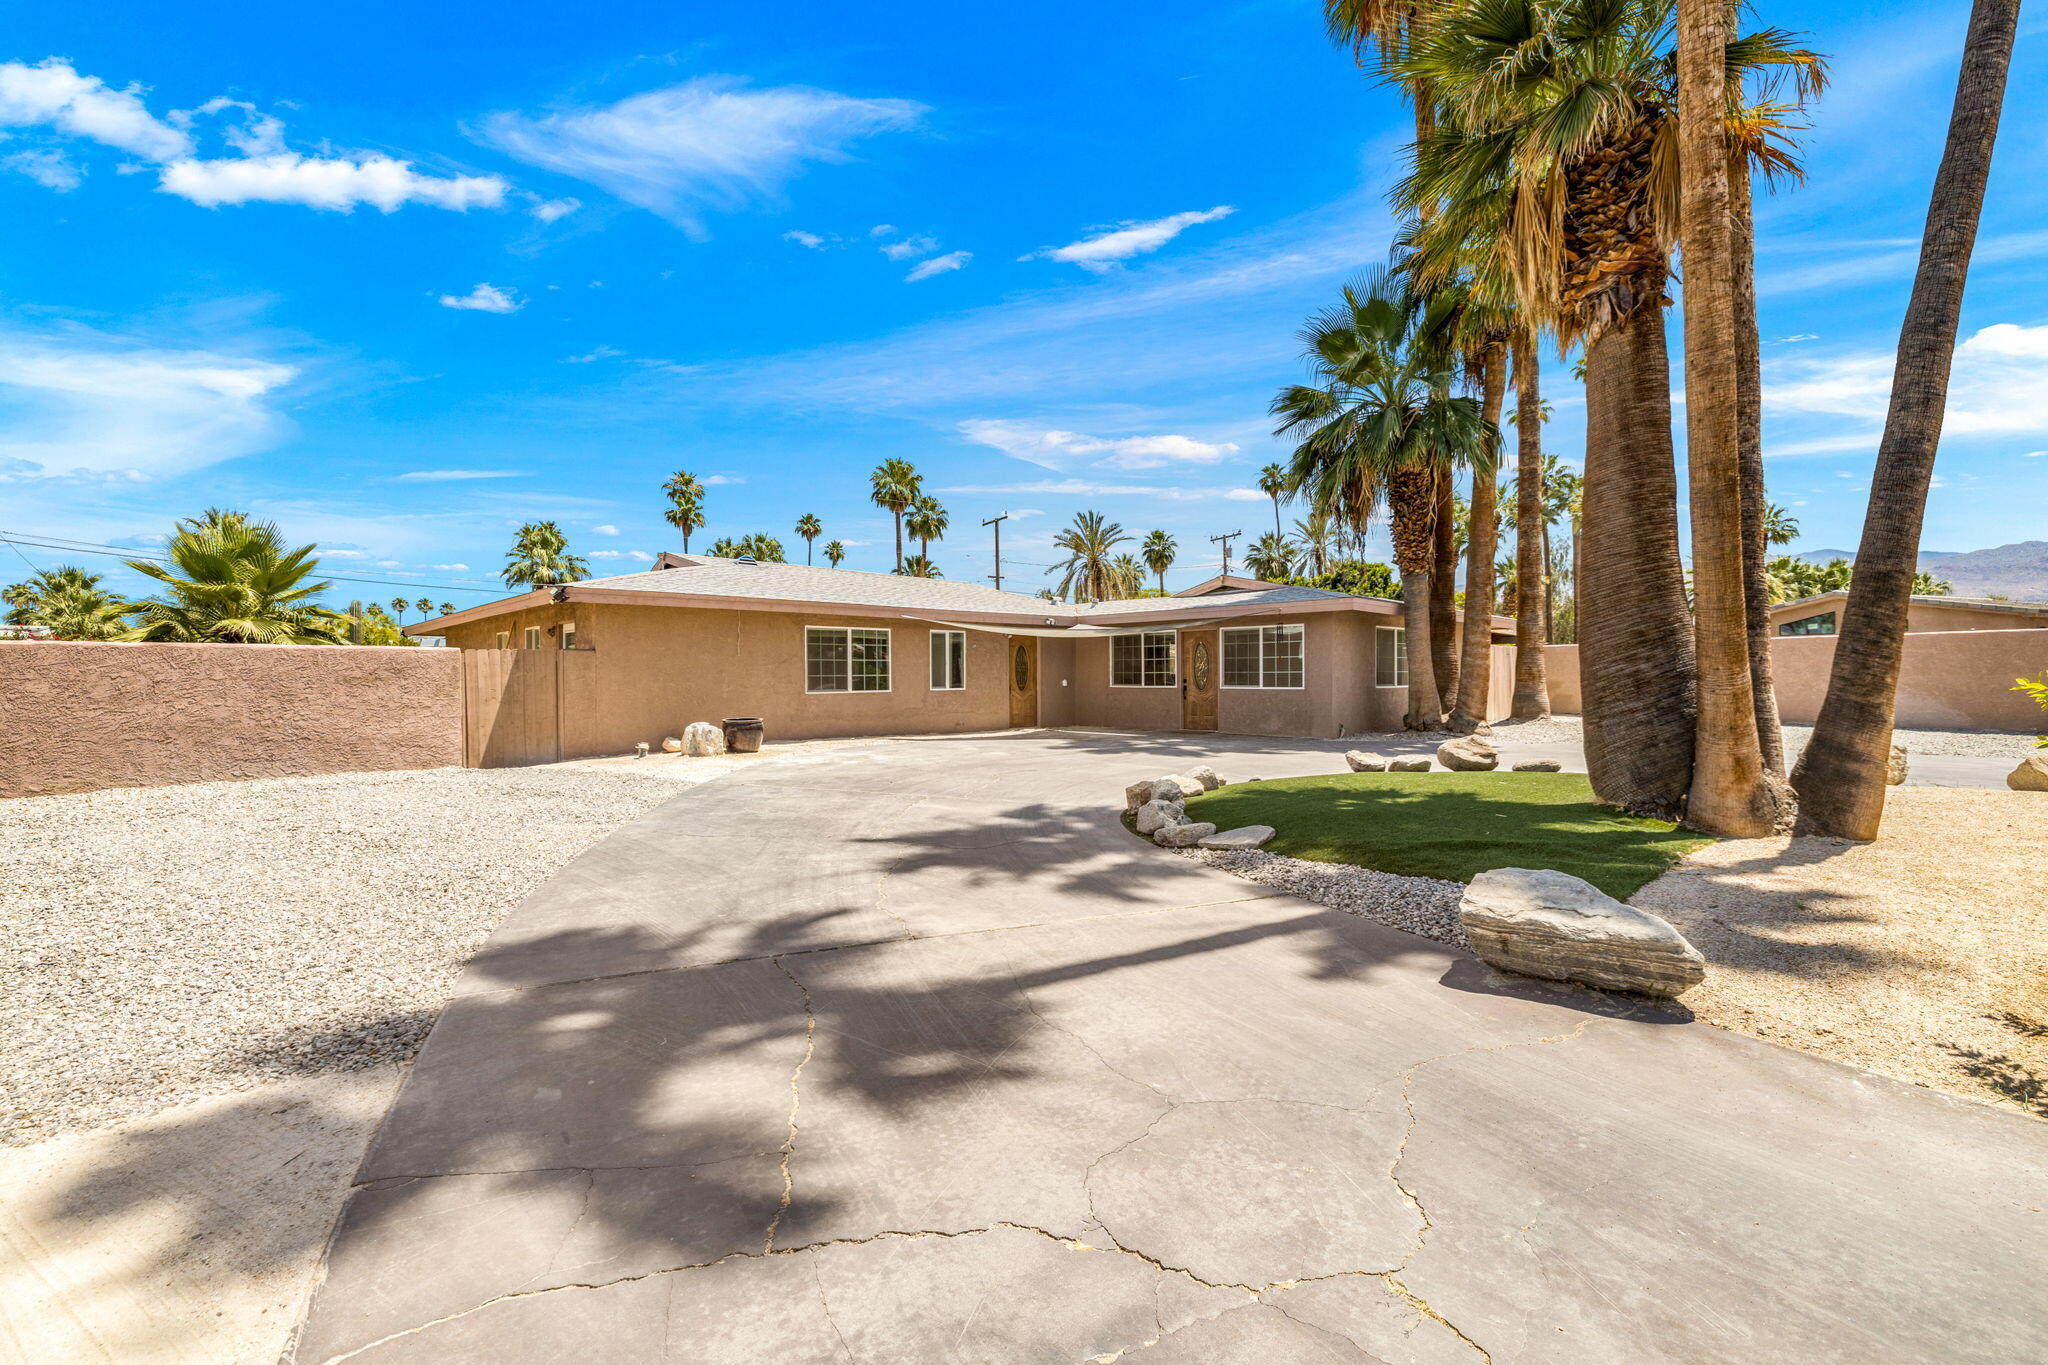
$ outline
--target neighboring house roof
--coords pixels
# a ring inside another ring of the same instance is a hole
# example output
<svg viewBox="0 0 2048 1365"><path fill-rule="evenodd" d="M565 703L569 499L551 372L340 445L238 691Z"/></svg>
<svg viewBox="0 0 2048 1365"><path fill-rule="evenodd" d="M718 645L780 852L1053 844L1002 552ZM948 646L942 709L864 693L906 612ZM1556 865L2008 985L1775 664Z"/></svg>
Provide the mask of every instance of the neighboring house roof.
<svg viewBox="0 0 2048 1365"><path fill-rule="evenodd" d="M2007 612L2020 615L2048 617L2048 602L2024 602L1999 599L1941 595L1913 594L1910 599L1913 604L1928 607L1955 607L1986 611ZM1778 604L1771 609L1775 613L1819 604L1845 601L1849 595L1847 589L1838 589Z"/></svg>
<svg viewBox="0 0 2048 1365"><path fill-rule="evenodd" d="M654 569L540 589L404 627L408 635L439 635L445 628L558 600L703 606L772 610L811 610L839 614L902 615L1049 627L1176 622L1292 610L1350 610L1397 615L1401 604L1387 599L1359 597L1320 589L1237 580L1249 587L1204 595L1124 599L1091 604L1056 603L975 583L834 568L664 553ZM1510 618L1494 617L1494 630L1513 630Z"/></svg>

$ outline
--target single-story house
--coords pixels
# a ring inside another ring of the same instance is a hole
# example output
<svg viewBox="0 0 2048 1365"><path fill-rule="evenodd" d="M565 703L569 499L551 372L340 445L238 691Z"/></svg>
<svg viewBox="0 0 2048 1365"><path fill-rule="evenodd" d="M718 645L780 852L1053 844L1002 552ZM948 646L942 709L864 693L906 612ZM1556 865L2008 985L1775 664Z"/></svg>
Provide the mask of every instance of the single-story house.
<svg viewBox="0 0 2048 1365"><path fill-rule="evenodd" d="M1070 725L1327 737L1400 729L1406 706L1406 649L1399 602L1224 576L1172 596L1070 604L967 582L699 555L663 554L651 570L543 588L404 627L466 651L502 651L472 710L516 684L521 651L551 651L549 692L527 710L552 708L555 739L532 750L567 757L626 751L676 733L689 721L759 715L773 740ZM1512 641L1513 620L1494 617L1493 639Z"/></svg>
<svg viewBox="0 0 2048 1365"><path fill-rule="evenodd" d="M1908 633L2048 628L2048 603L2007 601L2000 599L1926 595L1913 595L1908 606ZM1783 636L1833 635L1839 632L1840 618L1848 597L1846 588L1831 591L1772 606L1770 616L1776 634Z"/></svg>

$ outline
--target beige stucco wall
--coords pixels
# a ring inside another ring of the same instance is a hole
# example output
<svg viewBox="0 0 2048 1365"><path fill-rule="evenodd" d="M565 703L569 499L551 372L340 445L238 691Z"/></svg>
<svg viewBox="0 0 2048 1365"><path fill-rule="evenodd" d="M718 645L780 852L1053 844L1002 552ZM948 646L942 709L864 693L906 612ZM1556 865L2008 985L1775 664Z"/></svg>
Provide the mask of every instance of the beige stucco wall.
<svg viewBox="0 0 2048 1365"><path fill-rule="evenodd" d="M461 763L462 698L460 661L453 650L395 647L63 643L0 643L0 797L204 781L445 766Z"/></svg>
<svg viewBox="0 0 2048 1365"><path fill-rule="evenodd" d="M2048 628L2048 615L2037 616L1958 603L1942 603L1914 600L1908 604L1908 632L1949 632L1982 630L1999 631ZM1825 614L1835 615L1838 631L1843 601L1833 600L1825 603L1811 603L1801 606L1782 604L1772 609L1771 618L1773 630L1788 622Z"/></svg>
<svg viewBox="0 0 2048 1365"><path fill-rule="evenodd" d="M2048 670L2048 631L2022 629L1910 633L1905 637L1894 724L1906 728L2022 731L2043 729L2044 714L2028 697L2010 689L2016 676L2036 677ZM1781 718L1789 723L1810 724L1817 718L1831 671L1837 636L1775 637L1772 661ZM1580 709L1577 646L1553 646L1545 651L1553 711L1575 713Z"/></svg>

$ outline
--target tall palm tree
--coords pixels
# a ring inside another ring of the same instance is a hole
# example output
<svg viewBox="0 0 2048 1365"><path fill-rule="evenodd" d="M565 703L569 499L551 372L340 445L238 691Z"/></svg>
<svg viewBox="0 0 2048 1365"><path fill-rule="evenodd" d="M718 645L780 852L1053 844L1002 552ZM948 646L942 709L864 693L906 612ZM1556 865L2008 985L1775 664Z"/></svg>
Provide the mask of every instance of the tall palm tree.
<svg viewBox="0 0 2048 1365"><path fill-rule="evenodd" d="M413 604L423 620L430 616L433 610L433 604L431 600L423 597Z"/></svg>
<svg viewBox="0 0 2048 1365"><path fill-rule="evenodd" d="M342 616L310 601L333 586L327 581L308 581L318 570L314 544L287 550L274 523L252 521L242 513L209 508L201 517L181 520L166 548L167 563L141 560L127 561L128 567L163 584L166 590L129 608L136 624L124 633L125 639L149 641L282 644L339 644L345 640Z"/></svg>
<svg viewBox="0 0 2048 1365"><path fill-rule="evenodd" d="M1071 526L1056 534L1052 542L1056 549L1066 552L1067 558L1046 571L1062 575L1057 591L1060 598L1067 600L1109 600L1119 595L1111 590L1115 581L1112 560L1116 547L1131 540L1120 525L1110 522L1098 512L1088 511L1076 515Z"/></svg>
<svg viewBox="0 0 2048 1365"><path fill-rule="evenodd" d="M942 538L949 525L949 517L942 505L932 496L921 495L911 507L904 519L904 531L920 541L920 556L929 562L930 541Z"/></svg>
<svg viewBox="0 0 2048 1365"><path fill-rule="evenodd" d="M453 604L444 602L439 605L439 611L442 616L453 615L456 609Z"/></svg>
<svg viewBox="0 0 2048 1365"><path fill-rule="evenodd" d="M1418 146L1416 169L1401 191L1406 203L1435 209L1418 236L1440 236L1508 263L1525 316L1585 353L1588 433L1582 583L1578 608L1588 768L1601 799L1644 813L1677 815L1690 788L1695 725L1694 656L1679 547L1668 363L1663 315L1668 245L1676 233L1677 138L1668 5L1650 0L1489 0L1434 12L1429 27L1412 39L1402 72L1430 83L1439 99L1439 127ZM1767 29L1724 45L1729 80L1812 59ZM1782 156L1762 138L1744 143L1751 156Z"/></svg>
<svg viewBox="0 0 2048 1365"><path fill-rule="evenodd" d="M1291 577L1300 555L1300 547L1277 533L1263 533L1244 554L1247 568L1255 578L1270 582L1282 582Z"/></svg>
<svg viewBox="0 0 2048 1365"><path fill-rule="evenodd" d="M815 514L806 513L799 518L794 529L796 534L806 541L806 565L812 564L812 550L815 539L822 534L822 525Z"/></svg>
<svg viewBox="0 0 2048 1365"><path fill-rule="evenodd" d="M524 584L531 588L577 581L589 577L587 561L567 552L565 537L556 523L549 521L524 524L517 534L514 546L507 554L501 577L508 586Z"/></svg>
<svg viewBox="0 0 2048 1365"><path fill-rule="evenodd" d="M1525 418L1541 412L1540 376L1535 336L1526 326L1515 334L1513 356L1516 390L1517 469L1514 520L1516 531L1516 634L1515 683L1510 715L1517 720L1542 719L1550 715L1545 654L1546 630L1543 619L1545 559L1541 529L1544 525L1541 421Z"/></svg>
<svg viewBox="0 0 2048 1365"><path fill-rule="evenodd" d="M408 600L401 597L395 597L390 604L394 619L403 625L403 617L410 604Z"/></svg>
<svg viewBox="0 0 2048 1365"><path fill-rule="evenodd" d="M1279 464L1269 464L1262 469L1258 481L1258 487L1272 499L1275 519L1274 536L1282 536L1280 504L1286 489L1285 473Z"/></svg>
<svg viewBox="0 0 2048 1365"><path fill-rule="evenodd" d="M891 513L895 524L895 568L900 572L904 563L903 548L904 514L921 496L921 478L910 463L899 458L892 458L885 461L872 472L870 486L871 502Z"/></svg>
<svg viewBox="0 0 2048 1365"><path fill-rule="evenodd" d="M45 598L51 594L69 591L95 591L104 577L75 566L65 565L35 572L29 579L0 590L0 598L10 609L4 617L7 624L16 625L43 624L34 618Z"/></svg>
<svg viewBox="0 0 2048 1365"><path fill-rule="evenodd" d="M690 472L678 470L662 487L671 504L664 514L665 520L682 534L683 541L683 553L688 554L690 535L705 525L705 516L703 511L704 487Z"/></svg>
<svg viewBox="0 0 2048 1365"><path fill-rule="evenodd" d="M1312 509L1308 517L1295 520L1293 528L1305 558L1305 570L1309 576L1319 577L1329 571L1330 551L1335 531L1333 514L1328 508L1316 507Z"/></svg>
<svg viewBox="0 0 2048 1365"><path fill-rule="evenodd" d="M831 567L837 568L846 556L845 548L838 540L829 541L825 548L824 553Z"/></svg>
<svg viewBox="0 0 2048 1365"><path fill-rule="evenodd" d="M1875 838L1881 825L1896 692L1925 507L1941 430L1959 313L1998 127L2017 18L2018 0L1973 0L1944 154L1934 184L1916 277L1901 331L1889 408L1825 701L1791 780L1799 796L1801 832L1865 840Z"/></svg>
<svg viewBox="0 0 2048 1365"><path fill-rule="evenodd" d="M923 553L907 557L903 567L899 572L904 576L924 578L940 578L944 575Z"/></svg>
<svg viewBox="0 0 2048 1365"><path fill-rule="evenodd" d="M1177 546L1175 539L1163 530L1154 530L1147 535L1142 544L1141 556L1147 568L1157 576L1159 589L1162 595L1166 593L1165 574L1175 561Z"/></svg>
<svg viewBox="0 0 2048 1365"><path fill-rule="evenodd" d="M1114 595L1119 598L1130 598L1139 595L1144 589L1144 567L1136 556L1126 553L1117 556L1111 563L1110 569Z"/></svg>
<svg viewBox="0 0 2048 1365"><path fill-rule="evenodd" d="M45 627L55 639L66 641L112 641L124 638L129 628L128 616L131 606L95 586L76 586L66 584L43 594L37 606L35 624Z"/></svg>
<svg viewBox="0 0 2048 1365"><path fill-rule="evenodd" d="M1299 440L1288 473L1288 487L1361 529L1383 489L1391 512L1394 555L1401 577L1409 672L1408 728L1438 729L1444 717L1429 650L1429 608L1436 510L1436 471L1445 464L1486 462L1499 438L1484 420L1477 399L1451 395L1455 364L1427 339L1436 329L1425 302L1392 271L1382 269L1343 291L1342 303L1310 320L1303 333L1314 384L1288 386L1272 401L1271 412L1281 420L1276 433Z"/></svg>
<svg viewBox="0 0 2048 1365"><path fill-rule="evenodd" d="M1788 514L1787 508L1775 503L1766 503L1763 523L1763 531L1766 544L1772 546L1788 545L1799 535L1800 523Z"/></svg>

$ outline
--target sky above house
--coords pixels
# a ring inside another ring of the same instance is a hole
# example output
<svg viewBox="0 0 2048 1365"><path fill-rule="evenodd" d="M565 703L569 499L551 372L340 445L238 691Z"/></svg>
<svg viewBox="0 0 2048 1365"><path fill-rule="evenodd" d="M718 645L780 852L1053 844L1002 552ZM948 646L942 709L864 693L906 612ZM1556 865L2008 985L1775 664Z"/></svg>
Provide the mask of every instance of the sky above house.
<svg viewBox="0 0 2048 1365"><path fill-rule="evenodd" d="M891 566L891 519L866 501L867 472L884 457L910 459L952 516L932 558L954 579L991 573L989 518L1004 512L1005 587L1044 586L1052 533L1083 509L1179 539L1176 588L1215 572L1217 533L1272 529L1256 471L1286 454L1265 411L1276 388L1301 379L1300 322L1385 252L1394 226L1384 199L1411 123L1400 103L1324 39L1315 4L1023 4L982 11L892 0L800 10L700 4L168 6L116 2L16 13L0 71L0 531L144 549L208 505L246 509L319 546L337 597L486 601L517 525L552 518L598 572L629 572L680 541L661 519L663 479L681 467L709 484L703 550L715 536L770 532L801 560L795 518L815 512L856 569ZM1967 5L1763 6L1753 21L1797 28L1832 59L1832 84L1804 135L1810 177L1757 205L1769 490L1803 525L1799 546L1855 545L1929 188L1941 149ZM1966 310L1925 547L1961 551L2048 534L2048 24L2024 19ZM1563 363L1550 366L1546 450L1581 463L1584 401ZM139 589L117 560L29 547L0 553L17 571L79 561Z"/></svg>

